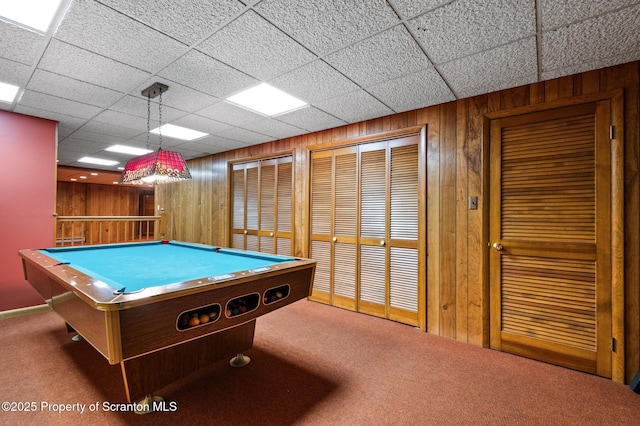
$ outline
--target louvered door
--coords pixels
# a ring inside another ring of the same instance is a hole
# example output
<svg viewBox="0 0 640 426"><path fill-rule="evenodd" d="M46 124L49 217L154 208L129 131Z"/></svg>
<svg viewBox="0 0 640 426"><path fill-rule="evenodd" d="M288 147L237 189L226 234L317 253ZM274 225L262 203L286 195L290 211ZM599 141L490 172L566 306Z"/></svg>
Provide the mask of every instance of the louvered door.
<svg viewBox="0 0 640 426"><path fill-rule="evenodd" d="M317 261L316 274L312 298L351 310L356 310L356 284L357 280L356 259L357 205L357 147L349 147L339 149L312 153L311 168L311 257Z"/></svg>
<svg viewBox="0 0 640 426"><path fill-rule="evenodd" d="M349 147L334 150L334 218L334 227L332 235L333 251L333 272L332 276L333 288L333 305L353 310L356 308L357 257L356 253L357 213L357 152L355 147Z"/></svg>
<svg viewBox="0 0 640 426"><path fill-rule="evenodd" d="M420 293L424 294L424 277L421 269L419 235L420 215L419 135L388 141L366 143L355 146L311 153L311 221L310 256L318 262L312 299L365 313L414 325L420 325Z"/></svg>
<svg viewBox="0 0 640 426"><path fill-rule="evenodd" d="M419 230L420 207L419 202L420 187L419 172L419 147L417 140L406 139L391 142L389 147L390 155L390 172L388 205L389 223L387 240L389 268L388 318L412 325L420 325L419 308L419 301L420 279Z"/></svg>
<svg viewBox="0 0 640 426"><path fill-rule="evenodd" d="M332 151L320 151L311 153L310 188L310 218L311 222L310 241L310 257L316 261L316 270L312 292L310 299L325 303L331 303L333 267L333 249L332 245L334 196L333 191L333 176L334 168Z"/></svg>
<svg viewBox="0 0 640 426"><path fill-rule="evenodd" d="M292 191L293 179L292 156L284 156L276 158L233 164L232 169L232 207L231 246L235 248L287 255L292 255L292 213L293 195Z"/></svg>
<svg viewBox="0 0 640 426"><path fill-rule="evenodd" d="M608 377L611 377L611 223L610 212L611 190L611 164L608 133L610 108L606 101L495 120L491 121L491 265L491 344L493 348Z"/></svg>
<svg viewBox="0 0 640 426"><path fill-rule="evenodd" d="M274 245L275 239L275 211L276 201L275 197L276 191L276 159L264 160L260 162L260 183L259 188L260 192L259 201L259 229L258 233L259 251L275 254L275 249Z"/></svg>
<svg viewBox="0 0 640 426"><path fill-rule="evenodd" d="M275 245L276 254L283 255L293 255L293 229L292 225L293 221L293 212L292 208L293 202L293 165L291 156L286 157L280 157L277 162L276 185L275 198L276 204L275 209L276 213L275 224L276 222L275 234L276 238Z"/></svg>
<svg viewBox="0 0 640 426"><path fill-rule="evenodd" d="M388 298L387 285L388 256L386 247L388 222L387 211L388 176L387 157L387 142L363 144L360 148L360 161L361 165L360 182L360 235L359 242L360 266L359 311L365 313L387 318L386 306Z"/></svg>

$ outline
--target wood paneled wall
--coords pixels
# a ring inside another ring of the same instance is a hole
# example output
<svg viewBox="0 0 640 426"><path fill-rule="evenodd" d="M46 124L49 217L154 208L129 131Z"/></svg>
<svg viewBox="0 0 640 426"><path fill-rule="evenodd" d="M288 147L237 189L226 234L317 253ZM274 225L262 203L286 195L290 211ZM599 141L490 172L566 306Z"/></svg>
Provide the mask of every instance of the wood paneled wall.
<svg viewBox="0 0 640 426"><path fill-rule="evenodd" d="M638 172L640 161L639 84L640 62L626 64L501 91L300 136L285 139L188 161L194 180L156 187L156 200L167 212L169 238L225 246L229 244L229 226L228 161L269 156L283 152L294 152L295 235L294 240L295 255L305 256L307 247L308 183L308 147L351 140L375 139L382 134L418 126L427 126L427 331L432 333L479 346L487 346L489 334L489 303L487 269L488 217L486 213L488 184L487 143L483 135L484 114L491 112L624 88L625 194L625 335L626 376L628 382L640 367L640 188ZM478 195L478 210L468 211L467 200L470 195Z"/></svg>
<svg viewBox="0 0 640 426"><path fill-rule="evenodd" d="M132 216L139 215L140 209L140 196L144 194L153 194L153 190L127 186L91 184L58 181L57 186L56 213L60 216Z"/></svg>

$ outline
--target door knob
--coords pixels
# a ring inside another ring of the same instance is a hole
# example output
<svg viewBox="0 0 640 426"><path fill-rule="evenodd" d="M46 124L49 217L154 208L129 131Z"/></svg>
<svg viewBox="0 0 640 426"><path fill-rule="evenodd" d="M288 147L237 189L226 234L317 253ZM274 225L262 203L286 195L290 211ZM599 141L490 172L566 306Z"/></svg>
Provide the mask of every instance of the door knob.
<svg viewBox="0 0 640 426"><path fill-rule="evenodd" d="M500 251L504 250L503 249L503 245L497 242L494 242L492 246L495 250Z"/></svg>

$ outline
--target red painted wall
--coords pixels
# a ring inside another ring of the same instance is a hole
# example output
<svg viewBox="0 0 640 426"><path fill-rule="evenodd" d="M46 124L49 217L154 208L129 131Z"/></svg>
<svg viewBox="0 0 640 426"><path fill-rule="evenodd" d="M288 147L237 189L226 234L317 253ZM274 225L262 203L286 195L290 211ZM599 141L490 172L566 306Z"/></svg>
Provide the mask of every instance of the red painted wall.
<svg viewBox="0 0 640 426"><path fill-rule="evenodd" d="M55 210L56 160L56 122L0 110L0 312L44 303L42 299L24 278L22 263L17 251L26 248L40 248L53 246L55 237L53 214Z"/></svg>

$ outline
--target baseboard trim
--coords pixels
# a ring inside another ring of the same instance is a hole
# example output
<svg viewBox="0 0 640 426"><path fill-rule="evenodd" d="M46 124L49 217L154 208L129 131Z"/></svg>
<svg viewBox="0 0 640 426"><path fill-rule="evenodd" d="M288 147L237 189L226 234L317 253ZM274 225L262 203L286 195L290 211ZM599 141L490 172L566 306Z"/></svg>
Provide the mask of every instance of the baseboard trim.
<svg viewBox="0 0 640 426"><path fill-rule="evenodd" d="M51 307L47 304L39 305L21 308L5 311L0 312L0 320L28 315L46 312L51 311Z"/></svg>

